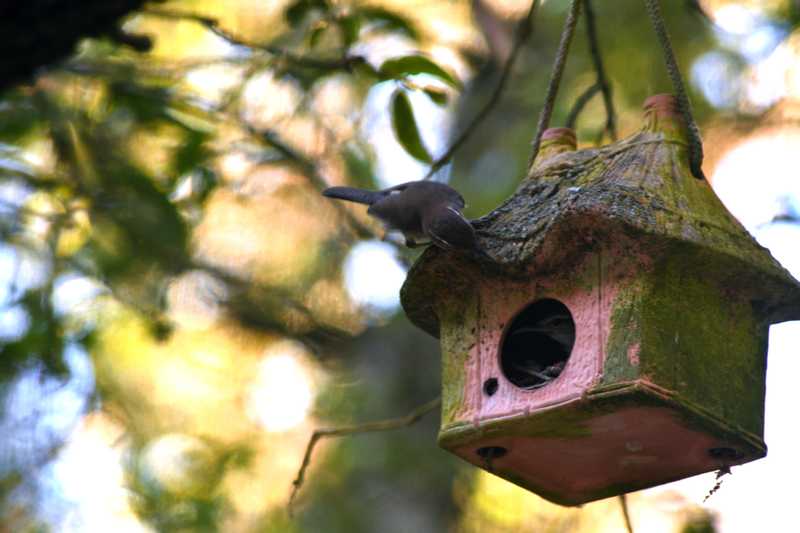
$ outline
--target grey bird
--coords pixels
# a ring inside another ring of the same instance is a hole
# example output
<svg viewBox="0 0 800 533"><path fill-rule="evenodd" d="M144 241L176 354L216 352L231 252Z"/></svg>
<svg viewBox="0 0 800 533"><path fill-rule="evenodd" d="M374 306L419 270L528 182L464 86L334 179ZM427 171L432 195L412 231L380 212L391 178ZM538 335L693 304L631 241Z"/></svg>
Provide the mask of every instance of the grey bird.
<svg viewBox="0 0 800 533"><path fill-rule="evenodd" d="M445 250L476 250L475 231L471 224L460 212L466 206L463 197L454 189L444 184L431 181L414 181L377 191L338 186L325 189L322 194L327 197L370 205L367 213L383 222L388 229L401 231L405 238L406 245L410 247L432 243Z"/></svg>
<svg viewBox="0 0 800 533"><path fill-rule="evenodd" d="M521 352L515 357L511 358L510 365L514 372L519 386L526 389L535 389L545 386L561 374L566 365L566 361L570 354L575 340L575 326L573 320L568 314L556 313L538 319L535 323L514 329L511 333L511 337L522 337L521 342L525 343ZM523 337L532 334L545 336L548 340L537 337ZM532 341L536 346L528 346ZM530 348L534 349L533 353L529 352Z"/></svg>

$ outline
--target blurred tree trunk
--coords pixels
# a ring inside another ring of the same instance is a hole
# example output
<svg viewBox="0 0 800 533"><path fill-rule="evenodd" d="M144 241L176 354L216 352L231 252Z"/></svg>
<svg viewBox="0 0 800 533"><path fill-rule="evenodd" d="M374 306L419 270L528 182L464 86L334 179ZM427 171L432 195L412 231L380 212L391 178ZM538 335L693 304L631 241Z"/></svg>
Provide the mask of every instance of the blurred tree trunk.
<svg viewBox="0 0 800 533"><path fill-rule="evenodd" d="M120 18L141 7L145 0L85 0L78 2L71 0L34 0L16 1L12 0L0 6L0 49L2 53L0 64L0 92L16 84L28 82L38 68L48 66L65 58L73 51L77 42L82 38L109 35L134 46L147 46L147 41L127 38L119 33L118 22Z"/></svg>

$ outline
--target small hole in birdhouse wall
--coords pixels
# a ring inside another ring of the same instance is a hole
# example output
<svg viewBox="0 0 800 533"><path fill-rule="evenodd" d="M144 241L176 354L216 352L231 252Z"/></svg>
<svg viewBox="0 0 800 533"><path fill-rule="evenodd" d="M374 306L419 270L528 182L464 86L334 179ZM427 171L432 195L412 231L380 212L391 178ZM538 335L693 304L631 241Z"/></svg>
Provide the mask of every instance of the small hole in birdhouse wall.
<svg viewBox="0 0 800 533"><path fill-rule="evenodd" d="M492 396L497 392L499 384L497 378L490 378L485 381L483 385L483 389L484 393L488 396Z"/></svg>
<svg viewBox="0 0 800 533"><path fill-rule="evenodd" d="M506 448L498 446L488 446L476 449L476 454L485 460L489 460L499 458L504 456L509 452Z"/></svg>
<svg viewBox="0 0 800 533"><path fill-rule="evenodd" d="M543 299L532 303L519 313L509 327L500 348L500 361L502 372L511 383L523 389L534 390L545 386L554 380L562 372L571 353L575 339L575 324L569 309L562 303L554 299Z"/></svg>

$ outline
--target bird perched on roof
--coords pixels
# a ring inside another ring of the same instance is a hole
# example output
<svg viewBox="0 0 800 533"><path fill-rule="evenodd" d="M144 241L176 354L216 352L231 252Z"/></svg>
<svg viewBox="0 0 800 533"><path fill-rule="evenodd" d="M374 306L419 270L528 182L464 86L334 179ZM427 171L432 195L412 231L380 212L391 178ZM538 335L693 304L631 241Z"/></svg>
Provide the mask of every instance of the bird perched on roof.
<svg viewBox="0 0 800 533"><path fill-rule="evenodd" d="M401 231L405 238L406 245L410 247L431 243L445 250L476 250L475 232L471 224L460 212L466 206L463 197L454 189L442 183L430 181L414 181L377 191L372 191L349 187L329 187L321 193L327 197L370 205L367 213L383 222L388 229Z"/></svg>

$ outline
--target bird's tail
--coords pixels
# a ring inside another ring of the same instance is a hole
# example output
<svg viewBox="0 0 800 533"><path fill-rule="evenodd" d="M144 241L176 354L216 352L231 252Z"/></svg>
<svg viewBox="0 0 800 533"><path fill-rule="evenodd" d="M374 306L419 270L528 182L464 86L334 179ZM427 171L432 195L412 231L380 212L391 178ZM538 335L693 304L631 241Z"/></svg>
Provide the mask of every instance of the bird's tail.
<svg viewBox="0 0 800 533"><path fill-rule="evenodd" d="M371 191L349 187L338 186L328 188L322 191L323 196L338 199L370 205L377 201L381 196L380 191Z"/></svg>

